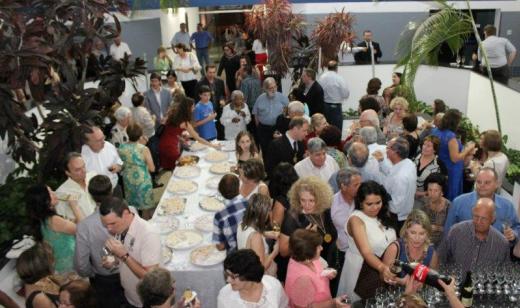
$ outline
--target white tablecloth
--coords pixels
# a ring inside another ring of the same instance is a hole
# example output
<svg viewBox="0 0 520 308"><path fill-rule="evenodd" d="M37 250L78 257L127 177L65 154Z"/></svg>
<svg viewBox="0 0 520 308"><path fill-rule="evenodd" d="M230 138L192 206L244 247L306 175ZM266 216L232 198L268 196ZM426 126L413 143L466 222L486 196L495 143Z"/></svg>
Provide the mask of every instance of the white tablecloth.
<svg viewBox="0 0 520 308"><path fill-rule="evenodd" d="M201 244L191 249L183 250L173 250L172 260L163 266L172 272L176 281L176 299L178 300L186 288L190 288L197 292L199 298L202 303L202 307L216 307L218 292L225 284L222 264L209 267L202 267L191 264L189 257L191 251L197 247L212 243L212 232L206 232L202 234L204 239ZM194 229L194 223L197 218L203 215L215 213L202 210L199 206L199 202L202 196L216 194L218 190L208 188L206 184L208 179L216 175L208 171L212 164L205 160L204 156L211 151L216 151L210 147L202 151L192 152L185 151L182 155L196 155L200 157L200 161L197 165L201 170L200 176L190 179L198 184L198 190L191 194L181 196L187 198L186 207L183 214L175 216L179 221L179 229ZM229 155L229 162L235 164L236 160L235 152L227 152ZM171 197L172 195L166 188L161 200ZM169 183L175 180L180 180L174 175L171 176ZM224 145L227 148L232 145L227 141L221 143L228 143ZM163 244L167 234L161 236ZM152 220L156 219L157 211L156 211Z"/></svg>

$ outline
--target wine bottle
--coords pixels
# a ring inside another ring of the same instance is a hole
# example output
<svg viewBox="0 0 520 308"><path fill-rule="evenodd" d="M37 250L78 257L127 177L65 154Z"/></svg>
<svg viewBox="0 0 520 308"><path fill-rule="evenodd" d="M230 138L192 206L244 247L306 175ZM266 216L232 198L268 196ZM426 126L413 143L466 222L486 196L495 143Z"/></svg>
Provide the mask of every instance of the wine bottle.
<svg viewBox="0 0 520 308"><path fill-rule="evenodd" d="M396 274L403 272L409 275L418 281L434 287L443 292L445 291L439 283L438 284L438 279L440 279L447 284L451 284L451 277L440 274L434 270L422 264L416 263L409 263L398 260L395 260L394 265L391 270Z"/></svg>
<svg viewBox="0 0 520 308"><path fill-rule="evenodd" d="M464 307L471 307L473 302L473 285L471 277L471 273L469 270L466 274L466 275L465 279L460 288L461 298L461 303L462 303Z"/></svg>

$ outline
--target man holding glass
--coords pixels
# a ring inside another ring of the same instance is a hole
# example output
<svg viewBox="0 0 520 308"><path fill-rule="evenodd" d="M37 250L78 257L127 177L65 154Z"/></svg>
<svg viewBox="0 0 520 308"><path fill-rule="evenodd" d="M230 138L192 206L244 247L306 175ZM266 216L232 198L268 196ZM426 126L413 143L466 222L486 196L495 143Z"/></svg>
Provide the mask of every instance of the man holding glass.
<svg viewBox="0 0 520 308"><path fill-rule="evenodd" d="M477 173L475 183L476 188L475 191L461 195L454 200L452 205L449 209L444 228L445 234L447 234L452 226L457 223L462 221L471 220L473 216L472 211L476 204L478 199L483 198L489 198L494 201L496 209L496 218L492 224L493 227L504 234L505 238L513 245L517 240L520 233L520 223L512 202L496 193L499 181L496 171L492 168L484 167Z"/></svg>
<svg viewBox="0 0 520 308"><path fill-rule="evenodd" d="M116 197L109 197L102 201L100 207L101 220L104 226L113 237L109 238L105 243L105 247L107 252L107 258L105 258L105 263L112 263L111 259L115 258L120 263L119 267L121 283L125 292L125 296L129 307L142 307L143 305L136 289L138 283L147 272L160 265L161 251L161 245L159 235L153 232L152 226L147 222L131 211L125 201Z"/></svg>

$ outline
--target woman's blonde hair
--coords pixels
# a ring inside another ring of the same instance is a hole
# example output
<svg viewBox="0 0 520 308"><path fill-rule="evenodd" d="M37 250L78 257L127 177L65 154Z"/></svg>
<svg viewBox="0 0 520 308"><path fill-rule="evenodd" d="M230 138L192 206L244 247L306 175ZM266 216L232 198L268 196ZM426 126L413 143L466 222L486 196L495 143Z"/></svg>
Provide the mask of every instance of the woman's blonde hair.
<svg viewBox="0 0 520 308"><path fill-rule="evenodd" d="M416 224L420 225L427 233L427 238L425 242L425 249L427 249L430 244L430 239L432 231L431 224L428 216L423 210L414 209L408 216L403 225L400 231L400 237L406 239L406 231L411 227Z"/></svg>
<svg viewBox="0 0 520 308"><path fill-rule="evenodd" d="M317 127L327 121L324 115L320 113L316 113L311 116L310 129L313 132L315 132Z"/></svg>
<svg viewBox="0 0 520 308"><path fill-rule="evenodd" d="M407 100L403 97L396 97L392 99L390 103L390 107L393 111L394 110L396 106L400 105L405 111L407 111L409 107L409 104Z"/></svg>
<svg viewBox="0 0 520 308"><path fill-rule="evenodd" d="M302 213L302 207L300 203L300 193L304 192L304 191L308 192L314 196L316 205L317 213L321 213L322 212L331 206L333 194L331 187L325 182L319 178L314 176L307 177L301 178L294 183L288 193L289 200L291 207L291 211L297 214Z"/></svg>
<svg viewBox="0 0 520 308"><path fill-rule="evenodd" d="M417 294L404 294L398 299L397 303L397 307L402 308L424 308L428 307L422 298Z"/></svg>

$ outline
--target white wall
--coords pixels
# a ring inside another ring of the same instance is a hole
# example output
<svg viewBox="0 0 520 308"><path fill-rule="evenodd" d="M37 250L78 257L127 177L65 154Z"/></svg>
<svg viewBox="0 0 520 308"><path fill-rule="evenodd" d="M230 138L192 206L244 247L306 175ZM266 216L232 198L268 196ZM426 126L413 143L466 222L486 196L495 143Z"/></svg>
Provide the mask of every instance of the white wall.
<svg viewBox="0 0 520 308"><path fill-rule="evenodd" d="M442 99L452 108L456 108L466 114L473 124L477 125L481 131L489 129L496 129L497 125L489 80L485 77L466 69L461 69L442 67L421 66L417 73L415 84L415 90L417 98L429 104L436 98ZM501 117L502 133L508 135L508 146L520 150L520 125L517 125L517 119L520 114L520 93L495 82L495 87L499 108L499 113ZM371 66L350 65L346 66L340 66L338 72L344 76L350 89L350 97L344 105L344 110L348 110L348 108L357 109L359 98L365 94L367 82L371 77ZM376 65L376 75L383 82L383 88L391 84L391 74L394 69L394 65Z"/></svg>
<svg viewBox="0 0 520 308"><path fill-rule="evenodd" d="M497 129L497 124L491 90L490 84L489 80L485 77L475 73L471 73L470 80L470 86L468 90L468 101L467 116L471 119L474 124L478 125L481 131L489 129ZM502 133L508 136L507 146L520 150L520 125L518 125L518 115L520 115L520 93L495 82L494 85L498 103L499 113L501 121Z"/></svg>
<svg viewBox="0 0 520 308"><path fill-rule="evenodd" d="M432 103L434 99L439 98L444 100L447 104L464 112L466 111L466 103L468 99L469 75L467 70L462 70L439 67L421 66L417 73L415 84L415 89L417 98L428 103ZM366 87L367 83L372 77L371 65L348 65L339 67L338 72L343 75L346 80L350 90L350 97L344 105L342 109L347 110L351 108L356 110L358 106L358 102L361 97L366 94ZM375 65L375 76L381 80L383 85L380 94L382 93L383 89L391 84L391 80L392 72L396 71L401 72L402 68L395 69L395 65L389 64ZM454 86L461 91L454 90Z"/></svg>

